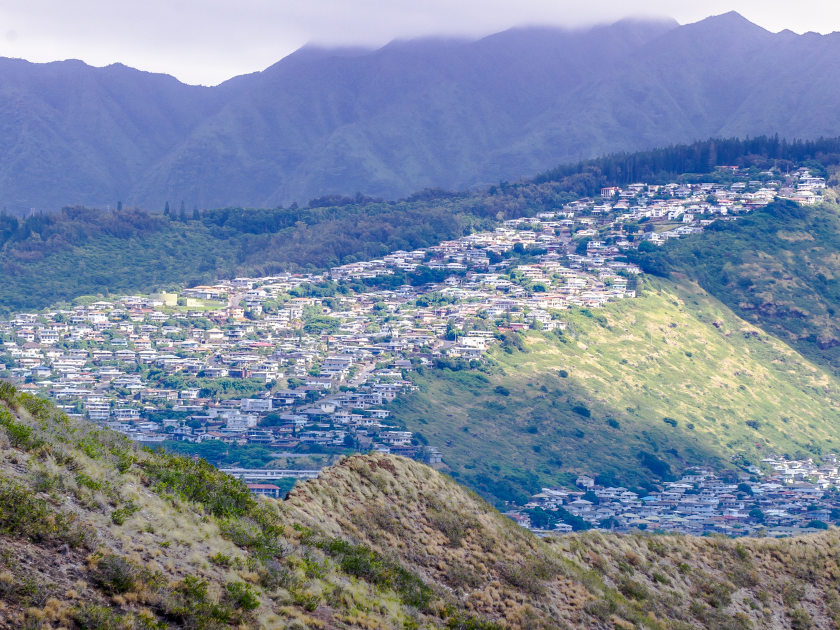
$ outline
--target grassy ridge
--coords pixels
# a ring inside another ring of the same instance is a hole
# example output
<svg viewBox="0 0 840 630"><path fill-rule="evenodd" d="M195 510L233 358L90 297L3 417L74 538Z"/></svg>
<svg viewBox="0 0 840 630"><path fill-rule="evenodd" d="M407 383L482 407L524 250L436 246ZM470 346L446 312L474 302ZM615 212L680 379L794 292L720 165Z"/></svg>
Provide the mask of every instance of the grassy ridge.
<svg viewBox="0 0 840 630"><path fill-rule="evenodd" d="M585 534L541 541L500 514L474 493L427 466L402 458L378 454L346 458L316 479L297 485L286 502L254 498L240 481L229 478L205 462L138 449L122 436L64 416L48 403L0 384L0 623L7 627L107 630L145 630L162 628L300 630L335 627L470 630L528 630L567 627L725 628L744 629L763 626L828 627L840 618L836 586L840 573L837 531L786 541Z"/></svg>
<svg viewBox="0 0 840 630"><path fill-rule="evenodd" d="M500 516L473 493L424 466L399 458L376 455L350 459L325 471L319 479L299 485L288 500L290 516L327 537L348 536L374 551L400 559L404 566L427 582L447 588L449 606L463 606L462 612L512 628L541 628L644 627L653 630L700 628L743 630L760 627L829 627L840 619L840 600L835 593L840 571L836 551L837 531L789 540L696 538L589 533L539 540ZM456 614L446 622L446 628L492 628L477 624Z"/></svg>
<svg viewBox="0 0 840 630"><path fill-rule="evenodd" d="M694 284L655 280L648 282L642 298L615 303L596 311L571 311L566 317L569 324L563 335L532 332L524 339L525 352L495 350L492 356L501 369L493 376L465 372L427 371L417 379L421 390L393 406L396 417L440 449L457 478L498 502L518 498L543 486L566 481L580 473L596 474L604 481L631 485L676 473L687 465L724 465L734 454L754 463L769 452L810 456L836 449L840 416L840 381L784 344L741 319Z"/></svg>

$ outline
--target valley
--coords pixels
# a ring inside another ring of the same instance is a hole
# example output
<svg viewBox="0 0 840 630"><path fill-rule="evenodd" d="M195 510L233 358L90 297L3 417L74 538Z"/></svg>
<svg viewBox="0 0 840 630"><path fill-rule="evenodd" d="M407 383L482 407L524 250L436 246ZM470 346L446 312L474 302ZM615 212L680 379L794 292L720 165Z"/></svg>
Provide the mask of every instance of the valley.
<svg viewBox="0 0 840 630"><path fill-rule="evenodd" d="M465 236L366 260L345 257L325 275L315 271L248 277L147 295L76 298L74 307L19 315L4 329L5 367L24 390L53 397L68 414L98 421L144 445L201 456L248 481L279 480L254 492L282 495L299 479L343 454L374 449L424 460L478 491L499 508L520 508L544 487L572 487L580 476L644 494L697 468L732 477L754 466L765 475L773 469L761 461L821 459L835 451L838 385L830 364L798 351L740 316L678 269L681 248L715 245L731 233L794 217L807 217L831 238L834 193L815 166L786 176L752 167L741 172L719 169L703 182L602 187L600 199L578 197L549 210L567 184L545 183L471 197L444 195L395 207L370 203L299 211L315 225L340 230L360 215L391 223L416 238L411 217L426 208L429 240L464 229ZM263 230L265 238L292 220L273 213L233 212L219 225L222 210L194 217L149 217L146 228L134 213L135 235L167 242L174 229L198 238L217 238L212 230L237 225L246 235ZM120 216L101 224L103 234L50 254L57 256L110 239ZM297 221L287 242L298 245L324 242ZM375 233L358 232L356 247L365 247ZM510 218L493 208L506 208L526 215ZM56 232L71 215L43 227ZM444 214L453 208L460 212L455 224ZM791 240L774 237L777 250ZM747 508L736 516L749 521Z"/></svg>
<svg viewBox="0 0 840 630"><path fill-rule="evenodd" d="M538 7L520 3L238 3L51 7L9 9L0 59L0 630L827 630L840 627L840 80L836 62L840 41L825 7L757 7L762 27L733 11L684 24L643 7ZM230 79L208 87L110 62L117 58L146 67ZM614 20L625 9L645 17ZM685 6L677 18L706 9Z"/></svg>

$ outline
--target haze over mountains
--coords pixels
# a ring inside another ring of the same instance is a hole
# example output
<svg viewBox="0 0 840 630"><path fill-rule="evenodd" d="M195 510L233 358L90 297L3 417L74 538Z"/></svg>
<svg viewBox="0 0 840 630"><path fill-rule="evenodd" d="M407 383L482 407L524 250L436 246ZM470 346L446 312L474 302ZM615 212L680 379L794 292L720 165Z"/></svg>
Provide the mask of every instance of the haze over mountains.
<svg viewBox="0 0 840 630"><path fill-rule="evenodd" d="M201 207L286 205L326 194L362 193L394 199L425 187L462 188L532 175L558 163L624 150L636 150L713 136L740 136L777 133L788 139L840 134L840 70L833 62L840 52L840 35L771 33L732 13L684 26L666 20L626 20L610 26L575 32L544 28L514 29L473 42L434 40L396 42L375 51L302 49L262 72L238 77L212 88L185 85L170 76L149 74L118 65L97 69L76 61L37 64L11 59L0 59L0 203L10 211L53 210L67 204L134 205L161 211L166 202Z"/></svg>

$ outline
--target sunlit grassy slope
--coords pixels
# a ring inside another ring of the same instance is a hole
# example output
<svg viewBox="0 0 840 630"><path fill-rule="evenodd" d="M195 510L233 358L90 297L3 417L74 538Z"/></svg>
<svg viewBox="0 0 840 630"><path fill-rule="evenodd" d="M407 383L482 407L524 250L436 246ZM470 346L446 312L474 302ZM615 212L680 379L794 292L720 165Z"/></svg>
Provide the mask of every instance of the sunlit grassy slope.
<svg viewBox="0 0 840 630"><path fill-rule="evenodd" d="M612 304L602 309L568 313L568 327L561 339L553 333L530 332L524 342L527 352L494 350L492 356L502 370L496 375L434 370L419 377L420 391L396 406L394 415L442 450L445 462L458 478L493 498L508 500L546 484L562 482L579 473L597 474L605 481L629 484L678 472L687 465L727 463L733 456L754 463L770 453L817 455L834 449L840 423L838 379L803 358L788 346L735 316L729 309L693 284L650 280L641 298Z"/></svg>
<svg viewBox="0 0 840 630"><path fill-rule="evenodd" d="M741 317L790 344L805 356L830 367L836 372L840 369L840 331L835 314L840 308L840 209L837 189L827 189L823 197L827 202L818 206L801 206L791 201L779 200L736 221L714 223L702 235L670 242L653 252L639 254L638 259L644 268L656 274L688 277L724 303Z"/></svg>

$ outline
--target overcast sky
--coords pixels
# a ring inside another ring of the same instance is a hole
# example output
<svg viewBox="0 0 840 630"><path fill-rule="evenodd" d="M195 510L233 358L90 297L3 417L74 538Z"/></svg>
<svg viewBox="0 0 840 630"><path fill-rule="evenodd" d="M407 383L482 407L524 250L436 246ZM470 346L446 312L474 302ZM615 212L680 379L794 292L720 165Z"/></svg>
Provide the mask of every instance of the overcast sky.
<svg viewBox="0 0 840 630"><path fill-rule="evenodd" d="M393 39L430 35L454 35L477 37L520 25L547 24L575 27L612 22L629 15L668 15L683 24L733 10L773 32L787 28L798 33L813 31L824 33L840 30L840 3L836 0L657 0L385 0L6 0L0 0L0 56L17 57L38 62L75 58L100 67L118 61L143 70L170 73L186 83L213 85L236 75L263 69L306 43L381 45Z"/></svg>

